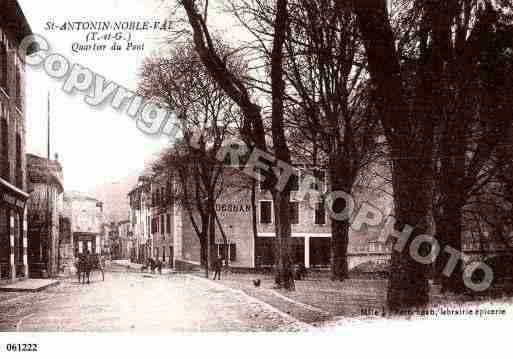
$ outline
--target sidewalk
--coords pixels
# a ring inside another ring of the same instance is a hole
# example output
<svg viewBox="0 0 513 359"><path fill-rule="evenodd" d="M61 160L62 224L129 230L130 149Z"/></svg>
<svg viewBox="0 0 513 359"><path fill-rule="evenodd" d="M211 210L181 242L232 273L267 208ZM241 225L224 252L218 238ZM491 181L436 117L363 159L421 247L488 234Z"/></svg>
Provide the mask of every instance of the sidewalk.
<svg viewBox="0 0 513 359"><path fill-rule="evenodd" d="M295 282L296 290L290 291L274 289L274 279L272 275L223 273L222 278L218 283L239 290L280 310L303 322L316 326L322 325L322 323L342 317L355 319L362 316L362 309L369 308L381 308L385 306L387 281L383 279L349 279L343 282L331 281L328 276L320 275L311 275L304 280ZM259 278L261 283L258 288L252 281ZM204 276L198 272L197 276Z"/></svg>
<svg viewBox="0 0 513 359"><path fill-rule="evenodd" d="M216 283L235 289L266 303L291 316L301 321L316 327L322 327L347 323L380 320L385 316L389 318L399 318L396 314L390 313L386 305L387 287L388 283L387 279L352 278L342 281L332 281L328 274L313 273L300 281L295 281L295 291L274 289L274 277L270 274L251 274L229 273L223 272L221 280ZM445 308L458 308L463 306L478 307L489 305L492 301L487 297L473 298L469 297L441 294L439 286L431 285L429 308L436 312ZM511 304L511 298L503 297L501 301ZM255 286L253 280L260 279L261 283L259 287ZM205 277L202 273L195 273L196 276ZM403 315L401 319L408 319L408 315Z"/></svg>
<svg viewBox="0 0 513 359"><path fill-rule="evenodd" d="M25 279L12 283L0 286L0 292L38 292L43 290L49 287L57 285L60 283L58 280L50 279Z"/></svg>

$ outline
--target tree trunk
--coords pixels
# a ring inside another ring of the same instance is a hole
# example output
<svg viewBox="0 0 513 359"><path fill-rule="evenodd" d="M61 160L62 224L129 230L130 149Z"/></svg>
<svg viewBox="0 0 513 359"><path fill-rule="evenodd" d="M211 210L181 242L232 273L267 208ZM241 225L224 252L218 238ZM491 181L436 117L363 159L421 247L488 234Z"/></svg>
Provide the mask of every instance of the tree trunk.
<svg viewBox="0 0 513 359"><path fill-rule="evenodd" d="M293 270L290 255L290 238L291 232L289 207L290 209L290 192L286 190L282 191L272 191L275 215L275 225L276 237L275 250L276 256L275 281L278 288L283 288L289 290L295 290Z"/></svg>
<svg viewBox="0 0 513 359"><path fill-rule="evenodd" d="M348 277L348 267L347 254L349 238L348 236L349 230L349 225L348 221L342 221L332 220L331 225L332 238L331 241L331 280L338 280L342 281Z"/></svg>
<svg viewBox="0 0 513 359"><path fill-rule="evenodd" d="M257 181L253 178L251 181L251 199L252 221L252 228L254 244L253 250L255 261L255 265L256 269L259 269L261 264L259 260L260 259L256 257L256 248L258 239L257 216L256 192Z"/></svg>
<svg viewBox="0 0 513 359"><path fill-rule="evenodd" d="M401 232L406 224L416 227L401 251L392 250L392 254L387 302L391 311L426 305L428 298L428 285L425 275L424 265L418 263L409 255L409 245L414 237L419 234L425 234L429 226L429 211L430 203L429 192L432 169L432 160L429 156L432 152L432 124L425 120L415 124L409 112L409 105L406 100L399 58L396 50L394 36L390 22L385 0L357 0L354 4L360 30L367 55L369 72L374 86L373 97L387 140L390 145L393 165L392 172L396 223L395 228Z"/></svg>
<svg viewBox="0 0 513 359"><path fill-rule="evenodd" d="M425 306L428 301L428 284L425 273L427 269L426 265L420 263L414 260L410 254L409 248L412 240L418 235L428 233L429 223L429 185L425 179L427 169L419 162L412 161L408 159L395 159L393 163L393 184L396 220L395 229L402 232L406 224L415 228L403 248L393 247L387 301L390 309L397 310ZM393 243L397 244L397 238L394 238Z"/></svg>
<svg viewBox="0 0 513 359"><path fill-rule="evenodd" d="M217 254L215 238L215 202L213 199L213 195L214 194L210 193L207 200L207 213L205 222L207 226L205 241L206 246L205 251L206 258L205 269L205 274L208 279L209 276L209 270L211 266L213 266L214 262L217 258Z"/></svg>
<svg viewBox="0 0 513 359"><path fill-rule="evenodd" d="M441 252L437 259L436 266L436 274L439 279L441 284L442 292L463 293L465 290L463 279L463 268L462 261L458 260L456 266L450 276L446 276L442 273L450 258L450 254L443 250L447 245L461 253L462 241L461 242L462 219L462 201L458 199L457 193L448 193L447 200L442 204L443 210L441 211L442 215L436 217L437 237L442 248Z"/></svg>
<svg viewBox="0 0 513 359"><path fill-rule="evenodd" d="M291 158L284 127L284 103L285 85L283 63L284 59L283 48L287 32L288 24L288 0L276 0L276 17L274 23L274 31L273 44L271 54L271 71L272 97L272 118L271 129L273 141L274 152L277 159L287 164L291 163ZM294 278L290 254L290 236L291 232L290 215L290 189L284 188L281 192L275 189L272 190L275 210L277 270L276 282L278 286L290 290L295 290Z"/></svg>
<svg viewBox="0 0 513 359"><path fill-rule="evenodd" d="M349 238L349 219L345 220L340 220L332 219L331 224L331 240L330 244L331 256L331 279L343 281L348 277L348 267L347 254ZM354 180L350 166L346 156L337 155L333 154L330 158L328 166L329 166L330 191L334 192L341 191L350 194ZM343 200L339 199L333 206L332 210L336 213L341 213L344 209L347 203L339 203Z"/></svg>
<svg viewBox="0 0 513 359"><path fill-rule="evenodd" d="M215 210L213 202L212 201L209 208L210 212L209 221L209 233L208 237L209 249L209 259L208 263L211 268L214 264L217 259L217 248L215 238L215 215L213 211Z"/></svg>
<svg viewBox="0 0 513 359"><path fill-rule="evenodd" d="M209 267L208 252L209 248L208 241L208 231L203 231L203 234L200 239L200 265L204 267L205 269L205 274L208 279L208 271Z"/></svg>

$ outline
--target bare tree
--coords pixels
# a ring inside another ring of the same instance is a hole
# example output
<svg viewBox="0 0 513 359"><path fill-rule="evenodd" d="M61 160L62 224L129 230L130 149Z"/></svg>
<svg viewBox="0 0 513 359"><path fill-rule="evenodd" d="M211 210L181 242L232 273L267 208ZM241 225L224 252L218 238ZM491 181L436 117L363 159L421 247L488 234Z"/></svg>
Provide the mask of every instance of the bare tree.
<svg viewBox="0 0 513 359"><path fill-rule="evenodd" d="M217 83L240 108L244 119L241 136L248 141L252 141L255 147L263 151L269 150L265 139L264 122L260 107L252 97L246 83L228 68L225 57L217 51L208 23L208 17L209 3L192 0L183 0L179 2L185 10L188 21L192 29L192 37L198 53L203 63ZM273 32L271 36L271 61L268 67L272 86L271 95L272 108L271 123L271 131L273 143L273 152L277 161L290 163L290 153L286 139L284 125L284 98L285 84L283 64L284 60L283 50L288 24L288 0L278 0L272 4L258 1L254 2L255 6L272 6L275 10L275 15L273 19ZM276 189L277 178L273 171L264 171L266 184L272 195L274 201L276 234L276 262L277 271L276 281L279 286L289 289L294 289L293 274L291 268L289 241L291 230L289 215L290 189L286 188L281 191Z"/></svg>
<svg viewBox="0 0 513 359"><path fill-rule="evenodd" d="M186 43L172 49L168 57L148 59L142 69L139 93L156 101L163 106L175 109L178 113L179 125L183 138L163 153L153 167L155 173L169 171L173 172L180 185L178 191L172 194L187 211L189 218L201 244L201 261L205 268L207 277L211 259L214 255L216 217L215 204L220 192L223 169L215 159L217 154L231 134L231 128L235 125L237 113L231 100L205 70L194 49L190 44Z"/></svg>
<svg viewBox="0 0 513 359"><path fill-rule="evenodd" d="M494 155L513 122L513 110L511 95L513 88L513 78L511 74L512 58L503 51L508 48L511 50L513 32L496 21L500 14L489 5L480 14L477 9L472 9L470 2L463 1L456 13L456 41L447 41L449 48L445 59L448 70L441 74L445 84L441 98L445 109L441 118L436 140L437 144L435 174L436 195L434 215L438 238L442 243L458 250L462 249L462 230L463 212L466 204L488 186L503 165ZM443 291L463 292L465 290L462 278L462 266L460 261L450 277L440 276ZM476 24L472 30L468 24L472 12L477 12ZM457 49L464 48L468 44L472 44L473 57ZM442 271L446 257L441 256L438 262L438 274ZM471 30L473 37L468 38L466 43L460 43Z"/></svg>
<svg viewBox="0 0 513 359"><path fill-rule="evenodd" d="M314 148L323 154L328 173L330 191L338 191L351 192L360 171L368 166L372 159L371 152L376 146L375 140L379 135L377 117L373 115L372 106L369 100L366 81L362 76L364 72L364 64L355 16L348 8L340 8L340 1L323 1L299 0L293 2L290 31L287 41L287 77L293 90L290 99L292 106L299 108L305 115L295 117L300 120L296 125L301 131L309 134ZM349 220L332 219L331 226L332 235L331 246L331 256L332 278L342 280L346 278L348 273L347 255ZM335 205L334 209L338 214L346 204Z"/></svg>
<svg viewBox="0 0 513 359"><path fill-rule="evenodd" d="M406 36L406 40L400 40L396 48L396 38L385 0L353 1L366 51L369 71L375 88L375 103L380 113L382 125L389 143L392 161L395 210L397 218L396 229L402 230L405 224L416 226L410 239L418 234L430 231L430 214L435 148L434 144L436 128L441 124L448 125L447 115L453 116L452 99L446 95L455 90L455 77L461 77L460 89L467 89L469 78L487 47L483 39L492 32L496 17L489 1L485 1L486 7L481 13L476 7L477 1L399 1L395 2L401 12L406 15L400 33ZM426 304L428 298L424 267L413 260L407 250L393 252L388 302L392 309ZM490 142L482 141L471 160L468 174L479 172L490 153ZM455 112L460 121L466 117L467 104L463 97L456 103L463 111ZM456 246L461 239L459 231L454 240ZM470 14L476 14L474 23L470 18ZM407 54L407 60L403 59L403 54Z"/></svg>

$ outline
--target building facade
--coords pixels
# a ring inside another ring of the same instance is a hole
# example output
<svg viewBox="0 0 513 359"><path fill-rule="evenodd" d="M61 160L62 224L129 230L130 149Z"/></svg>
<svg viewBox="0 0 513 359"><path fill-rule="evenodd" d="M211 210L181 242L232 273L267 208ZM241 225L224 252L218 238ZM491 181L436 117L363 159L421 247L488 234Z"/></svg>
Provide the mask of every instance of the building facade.
<svg viewBox="0 0 513 359"><path fill-rule="evenodd" d="M215 206L218 221L216 221L215 252L226 260L232 268L255 268L273 265L275 260L274 255L275 236L274 213L274 206L270 193L257 183L255 190L255 202L253 207L251 189L247 176L237 170L227 167L223 174L231 179L227 187L221 190ZM302 263L308 268L328 266L330 261L330 250L331 224L326 211L323 206L313 206L304 198L300 199L299 179L306 174L313 175L318 179L316 184L322 193L326 191L326 181L323 170L298 169L298 174L292 176L291 183L291 250L292 259L295 264ZM176 256L175 261L179 266L200 265L200 244L189 215L184 208L180 208L177 212L178 220L182 223L181 234L177 240L181 249L180 254ZM256 221L256 234L253 229L253 221ZM350 244L350 250L357 249ZM240 176L240 180L233 179ZM226 185L226 180L222 182Z"/></svg>
<svg viewBox="0 0 513 359"><path fill-rule="evenodd" d="M172 176L166 172L152 178L151 185L151 239L152 257L161 260L164 264L172 267L174 260L173 232L174 224L172 220L173 216L173 209L174 203L172 193L173 186L172 181Z"/></svg>
<svg viewBox="0 0 513 359"><path fill-rule="evenodd" d="M152 205L151 178L144 176L140 176L137 184L128 194L130 206L130 212L129 217L133 234L132 239L132 252L131 257L132 261L142 263L146 261L150 256L152 252L151 247L152 242L151 237L151 211Z"/></svg>
<svg viewBox="0 0 513 359"><path fill-rule="evenodd" d="M257 268L275 265L274 257L276 238L275 231L274 204L271 194L257 180L254 196L254 202L249 178L238 169L224 166L222 184L227 187L219 190L215 205L216 217L214 252L225 259L232 268ZM143 237L135 232L142 230L137 224L144 216L140 213L144 203L136 193L145 193L151 196L150 208L151 224L150 251L153 257L172 262L177 270L201 266L201 248L200 241L191 218L198 218L198 213L187 211L170 193L177 195L180 186L170 174L164 178L153 178L147 187L138 187L130 193L134 231L134 236ZM302 264L307 268L328 268L331 263L331 220L322 195L330 191L325 170L318 168L314 169L303 166L294 166L297 170L289 183L291 190L290 217L291 223L291 257L293 264ZM386 271L391 260L392 242L382 240L381 228L372 228L365 226L356 231L350 228L347 257L349 270L370 271ZM367 202L378 208L385 217L392 213L393 202L389 183L365 183L356 185L353 194L356 211L362 203ZM479 239L482 234L473 234L465 230L462 234L463 248L463 258L466 262L499 254L506 250L506 246L489 238ZM308 185L312 191L308 194L299 186L307 175L316 180ZM312 201L312 195L319 196ZM377 176L371 182L378 181ZM165 252L169 246L171 251Z"/></svg>
<svg viewBox="0 0 513 359"><path fill-rule="evenodd" d="M18 55L17 49L23 38L31 34L31 30L17 1L7 0L1 3L0 10L0 145L0 281L7 280L12 281L20 277L28 277L29 273L27 251L28 242L27 237L26 202L28 198L26 172L25 145L25 72L23 63Z"/></svg>
<svg viewBox="0 0 513 359"><path fill-rule="evenodd" d="M102 254L102 245L101 241L103 232L104 215L102 202L89 196L76 192L65 192L64 195L63 217L69 222L70 226L69 237L61 239L61 254L63 263L67 263L68 267L72 268L78 256L86 251L93 254Z"/></svg>
<svg viewBox="0 0 513 359"><path fill-rule="evenodd" d="M60 262L60 250L59 246L61 234L63 199L63 175L62 168L56 157L54 161L31 154L27 154L28 191L30 195L27 204L28 242L28 257L29 273L31 277L39 277L54 276L59 272Z"/></svg>
<svg viewBox="0 0 513 359"><path fill-rule="evenodd" d="M132 241L133 233L131 225L130 220L125 220L118 223L119 233L119 257L122 259L129 259L131 254L132 246Z"/></svg>

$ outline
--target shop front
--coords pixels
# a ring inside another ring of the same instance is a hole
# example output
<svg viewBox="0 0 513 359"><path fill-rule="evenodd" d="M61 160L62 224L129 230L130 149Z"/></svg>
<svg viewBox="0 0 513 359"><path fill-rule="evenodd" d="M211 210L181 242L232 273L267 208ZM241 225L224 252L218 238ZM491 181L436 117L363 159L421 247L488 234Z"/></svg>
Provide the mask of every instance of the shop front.
<svg viewBox="0 0 513 359"><path fill-rule="evenodd" d="M0 179L0 280L15 280L18 278L28 277L27 246L26 205L28 195L4 180Z"/></svg>

